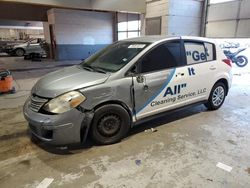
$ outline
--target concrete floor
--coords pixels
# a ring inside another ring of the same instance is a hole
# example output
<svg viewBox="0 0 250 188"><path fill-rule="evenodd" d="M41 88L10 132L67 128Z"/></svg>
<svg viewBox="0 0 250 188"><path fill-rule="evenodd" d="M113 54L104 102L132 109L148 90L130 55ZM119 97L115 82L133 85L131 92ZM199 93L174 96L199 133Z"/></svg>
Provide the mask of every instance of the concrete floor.
<svg viewBox="0 0 250 188"><path fill-rule="evenodd" d="M0 188L23 187L27 188L36 187L46 178L53 178L53 182L48 187L81 187L85 188L120 187L136 188L165 187L207 187L216 188L224 187L231 188L250 187L250 82L250 72L238 73L234 76L234 83L222 108L217 111L209 112L202 105L170 113L165 116L140 125L131 131L129 136L120 143L107 146L94 146L90 140L84 145L72 146L68 148L53 148L35 140L31 141L27 131L27 124L22 115L22 105L27 97L32 86L40 76L50 71L58 69L53 62L25 62L19 58L11 58L1 57L0 66L7 66L6 62L10 63L14 68L16 64L27 66L27 70L13 72L18 88L17 94L0 96ZM232 171L228 172L216 167L218 161L232 167ZM38 70L29 68L48 65L54 68ZM154 127L157 132L143 131Z"/></svg>

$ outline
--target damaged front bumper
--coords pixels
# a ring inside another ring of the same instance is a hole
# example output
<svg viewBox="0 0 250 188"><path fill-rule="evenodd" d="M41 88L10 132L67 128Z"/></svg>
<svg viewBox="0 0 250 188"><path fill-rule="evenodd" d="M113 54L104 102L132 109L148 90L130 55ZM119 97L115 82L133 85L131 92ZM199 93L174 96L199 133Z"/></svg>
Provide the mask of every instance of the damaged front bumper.
<svg viewBox="0 0 250 188"><path fill-rule="evenodd" d="M29 122L29 126L31 133L44 142L54 145L66 145L75 143L84 142L87 136L88 132L93 116L93 112L88 112L84 113L76 109L73 109L67 112L60 114L50 115L37 112L31 110L28 105L29 101L28 99L24 106L23 111L25 119Z"/></svg>

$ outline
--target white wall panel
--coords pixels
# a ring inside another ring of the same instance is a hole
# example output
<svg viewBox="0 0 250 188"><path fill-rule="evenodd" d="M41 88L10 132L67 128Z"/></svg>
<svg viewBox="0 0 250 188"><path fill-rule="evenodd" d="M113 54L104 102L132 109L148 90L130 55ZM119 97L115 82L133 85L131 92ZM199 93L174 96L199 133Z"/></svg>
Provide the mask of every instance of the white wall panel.
<svg viewBox="0 0 250 188"><path fill-rule="evenodd" d="M237 33L236 37L250 37L250 19L246 20L240 20L239 23L237 31Z"/></svg>
<svg viewBox="0 0 250 188"><path fill-rule="evenodd" d="M204 0L162 0L154 1L146 0L146 18L162 17L162 25L161 34L164 35L191 35L200 36L201 22L203 4Z"/></svg>
<svg viewBox="0 0 250 188"><path fill-rule="evenodd" d="M240 14L240 18L250 18L250 0L243 0L241 4Z"/></svg>
<svg viewBox="0 0 250 188"><path fill-rule="evenodd" d="M222 21L220 22L212 22L207 24L206 29L206 36L209 37L234 37L236 24L236 21Z"/></svg>
<svg viewBox="0 0 250 188"><path fill-rule="evenodd" d="M239 6L239 1L235 1L231 2L215 4L210 5L208 11L208 15L207 20L210 21L222 20L235 19L237 18L237 14Z"/></svg>
<svg viewBox="0 0 250 188"><path fill-rule="evenodd" d="M208 15L207 20L208 22L206 26L206 36L211 37L250 37L250 0L235 0L235 1L216 4L213 4L208 7Z"/></svg>
<svg viewBox="0 0 250 188"><path fill-rule="evenodd" d="M201 18L190 17L180 16L171 16L173 17L169 17L169 24L168 31L168 35L182 35L195 36L199 36L200 34L200 30Z"/></svg>
<svg viewBox="0 0 250 188"><path fill-rule="evenodd" d="M146 18L150 18L162 16L170 14L169 13L169 2L166 0L158 0L160 1L155 1L148 3L147 2L146 11Z"/></svg>
<svg viewBox="0 0 250 188"><path fill-rule="evenodd" d="M85 11L72 10L62 9L52 9L49 13L52 21L55 21L54 25L55 27L55 32L57 44L84 44L88 43L95 44L109 44L113 42L113 20L112 13Z"/></svg>
<svg viewBox="0 0 250 188"><path fill-rule="evenodd" d="M196 17L201 17L202 11L201 6L202 8L203 1L191 0L179 1L181 0L174 0L170 1L169 13L170 15L179 16L193 17L198 18Z"/></svg>
<svg viewBox="0 0 250 188"><path fill-rule="evenodd" d="M170 5L169 10L169 20L168 31L168 35L183 35L200 36L201 23L202 11L203 1L191 0L180 1L172 0L169 5Z"/></svg>
<svg viewBox="0 0 250 188"><path fill-rule="evenodd" d="M46 42L50 44L51 43L50 34L49 27L49 23L47 22L43 22L43 25L44 37L46 41Z"/></svg>

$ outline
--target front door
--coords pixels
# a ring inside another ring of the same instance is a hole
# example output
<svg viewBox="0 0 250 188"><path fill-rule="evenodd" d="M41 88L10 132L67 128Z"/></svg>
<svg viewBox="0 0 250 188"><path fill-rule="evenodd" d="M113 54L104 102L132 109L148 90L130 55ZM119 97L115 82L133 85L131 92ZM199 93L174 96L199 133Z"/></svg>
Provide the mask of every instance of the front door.
<svg viewBox="0 0 250 188"><path fill-rule="evenodd" d="M180 40L173 40L161 44L148 52L139 62L139 73L137 76L133 77L134 89L135 111L137 120L159 113L175 106L176 102L174 95L178 93L182 90L178 85L182 83L185 76L186 75L178 74L178 70L181 65L183 65L183 61L181 53L181 49ZM183 84L182 87L186 87Z"/></svg>

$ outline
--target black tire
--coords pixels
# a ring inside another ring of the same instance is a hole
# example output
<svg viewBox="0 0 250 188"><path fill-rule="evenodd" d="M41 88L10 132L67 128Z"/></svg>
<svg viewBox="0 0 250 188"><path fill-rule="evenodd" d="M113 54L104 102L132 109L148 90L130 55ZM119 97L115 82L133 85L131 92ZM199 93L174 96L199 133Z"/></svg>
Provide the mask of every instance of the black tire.
<svg viewBox="0 0 250 188"><path fill-rule="evenodd" d="M216 110L220 108L224 102L227 92L227 90L225 84L221 82L217 82L213 87L210 93L209 99L208 100L206 104L205 102L205 106L206 106L208 110Z"/></svg>
<svg viewBox="0 0 250 188"><path fill-rule="evenodd" d="M94 141L98 144L104 145L109 144L117 143L117 142L121 141L121 139L125 137L130 128L131 122L130 117L128 113L122 106L115 104L109 104L101 107L96 110L94 116L91 127L91 136Z"/></svg>
<svg viewBox="0 0 250 188"><path fill-rule="evenodd" d="M15 50L15 55L19 57L24 56L25 52L24 49L20 48L19 48Z"/></svg>
<svg viewBox="0 0 250 188"><path fill-rule="evenodd" d="M240 55L242 56L238 56L237 58L236 65L240 67L243 67L247 65L248 64L248 60L247 57Z"/></svg>

